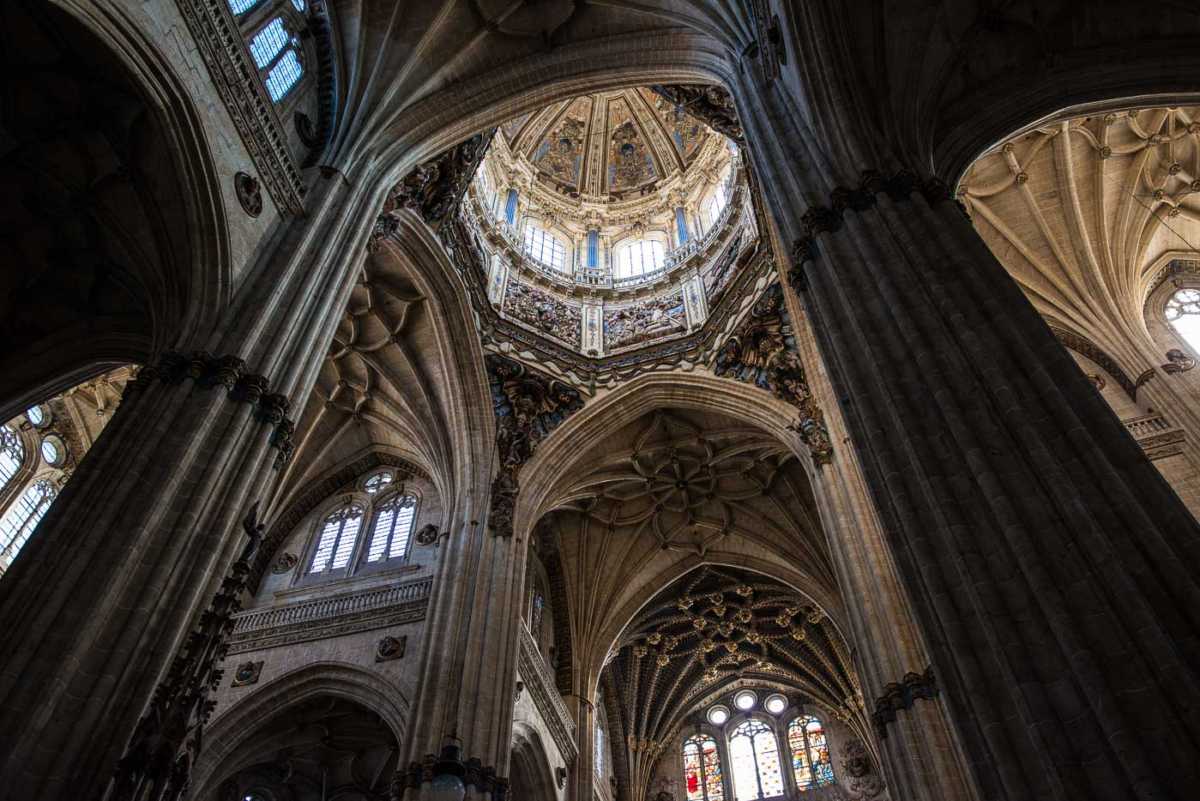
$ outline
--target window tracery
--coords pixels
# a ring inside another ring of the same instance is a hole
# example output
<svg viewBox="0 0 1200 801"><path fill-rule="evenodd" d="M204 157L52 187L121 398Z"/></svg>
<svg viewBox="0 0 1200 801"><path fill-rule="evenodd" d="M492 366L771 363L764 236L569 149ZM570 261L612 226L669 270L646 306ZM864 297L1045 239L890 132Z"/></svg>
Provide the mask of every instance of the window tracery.
<svg viewBox="0 0 1200 801"><path fill-rule="evenodd" d="M367 557L369 563L406 557L416 514L417 499L414 495L395 494L376 507Z"/></svg>
<svg viewBox="0 0 1200 801"><path fill-rule="evenodd" d="M308 571L309 575L345 568L349 563L357 536L365 512L360 505L351 503L343 506L328 515L324 520Z"/></svg>
<svg viewBox="0 0 1200 801"><path fill-rule="evenodd" d="M1181 288L1171 295L1164 308L1165 317L1172 327L1187 343L1195 351L1200 352L1200 289L1194 288Z"/></svg>
<svg viewBox="0 0 1200 801"><path fill-rule="evenodd" d="M736 801L750 801L754 799L774 798L783 794L783 780L776 737L773 729L760 720L750 719L738 725L730 736L729 751Z"/></svg>
<svg viewBox="0 0 1200 801"><path fill-rule="evenodd" d="M602 690L598 695L596 707L594 745L594 769L597 776L604 777L608 769L607 751L608 745L608 723Z"/></svg>
<svg viewBox="0 0 1200 801"><path fill-rule="evenodd" d="M825 733L821 721L815 717L806 715L793 719L787 728L788 743L792 756L793 771L797 787L802 792L811 788L829 785L835 782Z"/></svg>
<svg viewBox="0 0 1200 801"><path fill-rule="evenodd" d="M686 739L683 748L683 755L687 801L724 801L725 797L721 760L716 741L713 737L703 734L698 734Z"/></svg>
<svg viewBox="0 0 1200 801"><path fill-rule="evenodd" d="M1 425L0 430L0 490L3 490L19 471L25 459L25 450L15 430L8 425Z"/></svg>
<svg viewBox="0 0 1200 801"><path fill-rule="evenodd" d="M304 76L304 51L299 35L304 26L304 14L307 9L307 0L274 0L264 6L264 0L228 0L228 5L233 15L243 20L243 30L248 33L247 48L270 99L277 103L285 98ZM265 24L256 27L256 21L262 19L265 14L268 20Z"/></svg>
<svg viewBox="0 0 1200 801"><path fill-rule="evenodd" d="M27 541L57 495L57 490L52 482L47 479L40 479L29 486L10 507L0 522L0 553L9 560L16 554Z"/></svg>

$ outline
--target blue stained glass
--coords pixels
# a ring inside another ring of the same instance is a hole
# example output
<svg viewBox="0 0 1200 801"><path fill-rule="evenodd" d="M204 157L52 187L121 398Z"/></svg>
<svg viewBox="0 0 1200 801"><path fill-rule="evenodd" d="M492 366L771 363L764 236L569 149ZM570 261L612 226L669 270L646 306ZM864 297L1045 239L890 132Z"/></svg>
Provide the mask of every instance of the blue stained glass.
<svg viewBox="0 0 1200 801"><path fill-rule="evenodd" d="M303 73L303 69L295 50L290 48L271 69L266 78L265 84L272 101L280 101L287 93L299 80Z"/></svg>
<svg viewBox="0 0 1200 801"><path fill-rule="evenodd" d="M292 4L296 11L303 13L306 8L306 0L292 0Z"/></svg>
<svg viewBox="0 0 1200 801"><path fill-rule="evenodd" d="M244 13L257 6L262 0L228 0L229 8L234 15L239 15Z"/></svg>

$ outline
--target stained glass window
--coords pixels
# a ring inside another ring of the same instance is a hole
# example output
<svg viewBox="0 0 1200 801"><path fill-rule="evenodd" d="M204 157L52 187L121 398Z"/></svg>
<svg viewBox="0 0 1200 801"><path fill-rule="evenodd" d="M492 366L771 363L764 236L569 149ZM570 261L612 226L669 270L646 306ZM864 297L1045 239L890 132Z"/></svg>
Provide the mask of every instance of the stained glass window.
<svg viewBox="0 0 1200 801"><path fill-rule="evenodd" d="M369 494L376 494L383 488L392 482L392 478L391 474L385 471L381 471L370 476L364 483L363 488Z"/></svg>
<svg viewBox="0 0 1200 801"><path fill-rule="evenodd" d="M754 799L772 798L783 795L783 781L777 743L773 729L760 721L752 719L744 722L736 728L730 738L730 755L736 801L750 801Z"/></svg>
<svg viewBox="0 0 1200 801"><path fill-rule="evenodd" d="M298 83L303 73L303 69L296 48L292 47L283 54L270 70L265 79L265 85L272 100L276 102L282 99L292 87Z"/></svg>
<svg viewBox="0 0 1200 801"><path fill-rule="evenodd" d="M827 739L820 720L812 716L802 716L793 720L788 726L788 742L792 755L792 762L797 788L802 792L812 788L833 784L835 780L833 774Z"/></svg>
<svg viewBox="0 0 1200 801"><path fill-rule="evenodd" d="M533 637L534 641L540 644L542 634L543 616L545 600L544 596L540 590L535 590L531 601L530 620L530 631Z"/></svg>
<svg viewBox="0 0 1200 801"><path fill-rule="evenodd" d="M35 482L27 488L11 506L0 522L0 554L10 560L27 541L46 512L58 492L49 480L43 479Z"/></svg>
<svg viewBox="0 0 1200 801"><path fill-rule="evenodd" d="M685 789L687 794L687 801L725 801L721 763L716 741L710 736L698 734L686 740L683 748Z"/></svg>
<svg viewBox="0 0 1200 801"><path fill-rule="evenodd" d="M0 429L0 489L4 488L20 469L24 460L25 452L16 431L7 425L2 425Z"/></svg>
<svg viewBox="0 0 1200 801"><path fill-rule="evenodd" d="M1184 288L1175 292L1167 303L1165 309L1166 318L1177 332L1188 344L1193 350L1200 351L1200 289L1192 288Z"/></svg>
<svg viewBox="0 0 1200 801"><path fill-rule="evenodd" d="M594 767L596 775L603 777L607 768L607 719L603 693L599 693L596 706L595 742L594 755Z"/></svg>
<svg viewBox="0 0 1200 801"><path fill-rule="evenodd" d="M406 555L409 540L415 518L416 498L410 495L399 495L391 497L377 507L367 558L367 562L375 562L385 559L399 558Z"/></svg>
<svg viewBox="0 0 1200 801"><path fill-rule="evenodd" d="M45 412L41 406L33 406L26 410L26 418L34 427L41 427L46 420Z"/></svg>
<svg viewBox="0 0 1200 801"><path fill-rule="evenodd" d="M308 574L343 568L348 564L363 517L363 509L355 505L348 505L330 514L324 521Z"/></svg>

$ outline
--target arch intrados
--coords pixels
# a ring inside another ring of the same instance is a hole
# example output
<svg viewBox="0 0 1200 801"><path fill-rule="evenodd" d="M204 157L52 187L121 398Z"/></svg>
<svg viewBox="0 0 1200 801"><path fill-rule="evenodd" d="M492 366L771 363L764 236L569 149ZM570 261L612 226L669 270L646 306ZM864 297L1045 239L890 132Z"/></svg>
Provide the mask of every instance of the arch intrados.
<svg viewBox="0 0 1200 801"><path fill-rule="evenodd" d="M276 717L287 709L321 696L329 696L351 701L378 715L390 729L400 749L404 747L410 703L402 690L378 675L349 664L336 662L319 662L298 669L270 681L238 700L208 726L205 737L205 748L193 768L190 798L204 799L212 796L216 789L215 784L243 767L236 758L245 743L256 735L262 723Z"/></svg>
<svg viewBox="0 0 1200 801"><path fill-rule="evenodd" d="M669 566L647 583L647 587L654 587L638 593L627 601L599 632L595 641L604 645L587 656L584 662L588 667L586 697L594 697L599 678L613 651L639 613L664 591L687 574L704 567L731 568L754 573L783 584L824 612L840 637L847 643L851 642L839 620L842 610L841 601L832 594L821 591L810 577L781 565L744 554L710 550L704 557L692 556Z"/></svg>
<svg viewBox="0 0 1200 801"><path fill-rule="evenodd" d="M548 753L537 730L524 721L514 721L513 726L509 773L511 777L514 766L519 765L526 778L534 784L535 799L530 801L541 801L555 798L554 787L555 783Z"/></svg>
<svg viewBox="0 0 1200 801"><path fill-rule="evenodd" d="M103 46L123 67L133 86L147 103L159 122L160 133L166 137L179 185L184 189L183 195L193 234L190 244L192 260L187 278L187 298L193 301L182 308L183 322L171 338L183 341L212 321L226 304L232 288L232 263L219 174L212 160L204 134L205 130L189 90L177 77L177 72L136 23L129 21L124 6L112 0L56 0L56 4ZM160 332L155 331L155 340L161 339Z"/></svg>
<svg viewBox="0 0 1200 801"><path fill-rule="evenodd" d="M657 410L677 409L718 414L742 421L776 439L800 460L810 481L813 477L811 459L800 451L796 435L786 427L796 416L795 409L760 389L703 374L647 374L634 379L610 394L589 403L569 418L544 441L521 471L521 489L514 514L514 530L526 540L538 520L560 501L556 494L569 488L577 466L591 455L616 431Z"/></svg>
<svg viewBox="0 0 1200 801"><path fill-rule="evenodd" d="M490 453L495 434L495 423L482 346L475 333L476 327L467 289L441 244L430 229L411 210L396 214L396 235L384 239L375 259L389 254L411 268L406 271L406 276L423 296L436 307L439 313L428 315L430 324L436 333L439 363L445 366L444 379L457 379L456 384L441 388L440 398L449 405L448 421L454 441L450 443L453 454L463 454L456 466L460 486L472 486L471 464L485 483L490 471ZM437 486L450 499L449 487Z"/></svg>
<svg viewBox="0 0 1200 801"><path fill-rule="evenodd" d="M477 133L496 126L509 119L576 96L657 83L704 83L730 86L738 65L728 62L729 47L706 34L680 27L635 34L625 34L565 45L475 77L461 85L436 92L394 115L364 149L379 155L381 181L389 187L396 183L413 167Z"/></svg>
<svg viewBox="0 0 1200 801"><path fill-rule="evenodd" d="M1032 107L1013 111L989 124L973 126L961 125L962 142L949 147L943 159L935 158L935 175L950 175L953 179L951 186L958 187L972 166L981 158L1005 143L1040 128L1075 118L1138 109L1200 104L1200 92L1188 91L1157 93L1151 91L1126 94L1115 94L1105 91L1103 87L1091 87L1086 97L1065 98L1059 103L1052 99L1029 96L1026 85L1021 91L1021 101L1032 101ZM1153 76L1149 81L1161 80L1163 74L1173 74L1168 72ZM945 163L944 169L937 169L936 163Z"/></svg>

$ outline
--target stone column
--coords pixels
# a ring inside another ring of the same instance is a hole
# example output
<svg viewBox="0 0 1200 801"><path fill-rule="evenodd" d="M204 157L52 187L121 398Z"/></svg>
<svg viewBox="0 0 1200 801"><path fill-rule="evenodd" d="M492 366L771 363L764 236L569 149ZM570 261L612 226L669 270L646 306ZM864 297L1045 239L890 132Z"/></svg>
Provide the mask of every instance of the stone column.
<svg viewBox="0 0 1200 801"><path fill-rule="evenodd" d="M739 98L756 167L784 241L795 243L792 282L800 289L892 557L932 658L932 672L914 671L874 702L876 726L885 741L906 733L897 723L938 695L944 700L982 799L1036 798L1188 798L1200 780L1200 528L1100 398L943 189L894 170L886 181L870 175L851 190L834 188L853 173L846 156L870 152L863 146L820 147L829 129L809 130L781 89L749 86Z"/></svg>
<svg viewBox="0 0 1200 801"><path fill-rule="evenodd" d="M144 371L0 585L0 628L9 647L0 650L0 791L0 798L53 799L101 796L156 683L241 544L239 521L276 479L275 463L290 452L289 400L298 405L308 394L353 283L355 266L380 200L338 178L317 181L309 195L307 220L296 219L279 235L273 252L254 265L206 340L177 343Z"/></svg>

